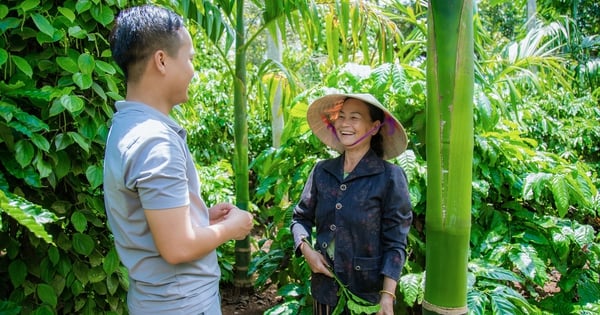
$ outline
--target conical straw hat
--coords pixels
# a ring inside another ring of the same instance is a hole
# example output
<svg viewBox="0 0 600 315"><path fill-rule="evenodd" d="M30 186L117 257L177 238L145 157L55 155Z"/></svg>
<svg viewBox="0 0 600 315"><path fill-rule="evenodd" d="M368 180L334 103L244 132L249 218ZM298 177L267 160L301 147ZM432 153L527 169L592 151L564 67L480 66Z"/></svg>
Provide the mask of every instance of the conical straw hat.
<svg viewBox="0 0 600 315"><path fill-rule="evenodd" d="M314 134L326 145L341 153L344 151L344 147L337 137L333 123L345 100L349 98L357 99L381 109L385 113L385 118L380 130L383 140L383 159L388 160L396 157L406 150L407 144L407 136L403 127L397 119L374 97L370 94L331 94L322 97L314 101L309 107L307 113L307 121Z"/></svg>

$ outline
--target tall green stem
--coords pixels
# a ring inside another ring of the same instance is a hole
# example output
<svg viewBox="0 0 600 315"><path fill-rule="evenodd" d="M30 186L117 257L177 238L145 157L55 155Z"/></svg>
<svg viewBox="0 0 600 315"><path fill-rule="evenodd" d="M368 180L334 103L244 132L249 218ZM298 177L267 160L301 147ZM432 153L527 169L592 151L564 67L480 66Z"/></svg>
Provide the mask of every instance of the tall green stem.
<svg viewBox="0 0 600 315"><path fill-rule="evenodd" d="M244 0L236 0L236 43L235 66L234 89L234 119L235 153L234 161L236 204L241 209L248 209L249 201L249 196L248 153L247 109L246 70L245 28L244 19ZM250 249L249 235L243 240L236 241L235 250L234 283L237 287L247 288L252 286L252 282L248 273L251 254Z"/></svg>
<svg viewBox="0 0 600 315"><path fill-rule="evenodd" d="M428 22L427 95L427 162L428 176L426 222L426 281L423 314L467 314L467 269L471 220L471 197L473 138L473 52L473 7L472 0L455 1L439 0L430 0Z"/></svg>

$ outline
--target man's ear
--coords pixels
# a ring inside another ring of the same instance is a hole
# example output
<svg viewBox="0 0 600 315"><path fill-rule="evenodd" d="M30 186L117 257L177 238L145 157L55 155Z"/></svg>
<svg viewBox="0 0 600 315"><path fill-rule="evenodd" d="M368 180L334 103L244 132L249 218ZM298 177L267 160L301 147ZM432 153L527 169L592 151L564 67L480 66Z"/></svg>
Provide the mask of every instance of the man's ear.
<svg viewBox="0 0 600 315"><path fill-rule="evenodd" d="M160 73L164 74L166 71L166 53L162 50L158 50L153 54L153 58L152 60L153 64Z"/></svg>

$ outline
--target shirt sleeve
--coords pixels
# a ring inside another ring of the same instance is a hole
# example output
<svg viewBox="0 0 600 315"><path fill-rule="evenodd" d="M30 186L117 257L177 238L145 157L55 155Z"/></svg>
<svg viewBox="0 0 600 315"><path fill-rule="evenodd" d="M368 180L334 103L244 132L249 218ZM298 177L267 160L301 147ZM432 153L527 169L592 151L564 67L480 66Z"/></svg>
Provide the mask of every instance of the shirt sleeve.
<svg viewBox="0 0 600 315"><path fill-rule="evenodd" d="M314 225L315 219L316 197L317 193L316 189L316 185L314 185L314 177L315 171L318 166L318 164L313 169L308 177L299 201L295 207L293 213L292 222L290 227L294 240L294 249L296 256L301 256L300 246L305 237L311 244L311 233Z"/></svg>
<svg viewBox="0 0 600 315"><path fill-rule="evenodd" d="M407 180L404 171L398 166L394 165L391 169L390 184L388 193L385 199L382 221L382 239L384 255L383 259L382 274L397 281L399 280L406 258L407 237L411 226L413 217Z"/></svg>
<svg viewBox="0 0 600 315"><path fill-rule="evenodd" d="M125 176L126 185L129 189L137 191L143 208L149 210L165 209L184 206L189 204L189 197L188 180L186 174L186 155L179 141L167 132L154 134L150 137L140 139L131 149L131 154L128 158Z"/></svg>

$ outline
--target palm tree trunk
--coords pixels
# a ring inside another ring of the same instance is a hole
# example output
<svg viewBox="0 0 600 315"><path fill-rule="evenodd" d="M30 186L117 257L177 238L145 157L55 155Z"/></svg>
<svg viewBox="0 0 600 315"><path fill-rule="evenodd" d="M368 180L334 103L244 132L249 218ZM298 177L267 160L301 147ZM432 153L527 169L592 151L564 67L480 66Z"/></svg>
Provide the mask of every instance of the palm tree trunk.
<svg viewBox="0 0 600 315"><path fill-rule="evenodd" d="M234 126L235 154L234 161L236 204L240 209L248 209L249 201L249 196L248 151L247 110L246 73L245 25L244 22L244 0L236 0L236 45L235 66L234 89ZM252 282L248 272L251 254L250 249L249 235L243 240L236 241L235 248L234 285L239 288L247 288L252 287Z"/></svg>
<svg viewBox="0 0 600 315"><path fill-rule="evenodd" d="M467 269L471 220L471 196L473 141L473 84L474 76L473 53L473 0L454 1L440 0L430 0L428 22L427 81L427 180L426 239L426 269L425 296L423 304L423 314L467 314Z"/></svg>

